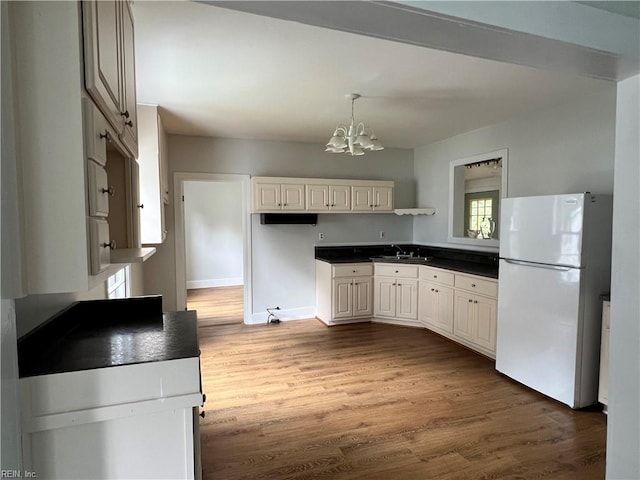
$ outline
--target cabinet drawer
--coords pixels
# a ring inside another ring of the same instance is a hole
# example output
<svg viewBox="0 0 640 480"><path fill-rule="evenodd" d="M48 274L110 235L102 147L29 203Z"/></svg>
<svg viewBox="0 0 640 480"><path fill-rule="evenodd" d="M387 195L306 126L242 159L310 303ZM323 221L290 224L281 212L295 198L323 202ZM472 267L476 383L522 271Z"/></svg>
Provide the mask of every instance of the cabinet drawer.
<svg viewBox="0 0 640 480"><path fill-rule="evenodd" d="M88 159L92 159L100 165L105 166L107 161L107 142L116 134L108 126L107 121L99 110L89 99L85 98L84 103L85 143L86 155Z"/></svg>
<svg viewBox="0 0 640 480"><path fill-rule="evenodd" d="M365 276L373 276L373 265L370 263L363 263L361 264L356 264L334 265L333 268L333 277L336 278L342 277Z"/></svg>
<svg viewBox="0 0 640 480"><path fill-rule="evenodd" d="M109 212L109 188L107 174L105 169L89 159L87 167L88 171L89 215L92 216L107 217Z"/></svg>
<svg viewBox="0 0 640 480"><path fill-rule="evenodd" d="M91 271L92 275L96 275L106 269L110 263L110 255L111 249L110 244L109 225L107 221L103 219L93 218L89 218L90 240Z"/></svg>
<svg viewBox="0 0 640 480"><path fill-rule="evenodd" d="M375 264L375 274L385 276L397 276L409 278L418 278L418 266L397 264Z"/></svg>
<svg viewBox="0 0 640 480"><path fill-rule="evenodd" d="M480 294L493 297L497 297L497 281L488 280L473 276L469 276L457 274L455 276L455 287L458 288L463 289Z"/></svg>
<svg viewBox="0 0 640 480"><path fill-rule="evenodd" d="M454 274L448 271L434 268L426 267L420 267L419 275L421 280L428 280L434 282L440 283L444 285L453 286L454 284Z"/></svg>

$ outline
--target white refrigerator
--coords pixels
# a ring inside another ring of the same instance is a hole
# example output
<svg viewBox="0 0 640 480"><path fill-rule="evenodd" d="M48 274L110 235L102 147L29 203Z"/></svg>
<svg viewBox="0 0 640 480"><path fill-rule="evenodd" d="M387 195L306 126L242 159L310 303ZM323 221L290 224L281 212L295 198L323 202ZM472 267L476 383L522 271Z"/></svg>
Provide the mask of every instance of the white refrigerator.
<svg viewBox="0 0 640 480"><path fill-rule="evenodd" d="M504 198L501 203L499 283L496 358L497 370L527 386L574 408L581 408L595 403L597 399L601 321L601 294L609 292L610 283L612 196L582 194Z"/></svg>

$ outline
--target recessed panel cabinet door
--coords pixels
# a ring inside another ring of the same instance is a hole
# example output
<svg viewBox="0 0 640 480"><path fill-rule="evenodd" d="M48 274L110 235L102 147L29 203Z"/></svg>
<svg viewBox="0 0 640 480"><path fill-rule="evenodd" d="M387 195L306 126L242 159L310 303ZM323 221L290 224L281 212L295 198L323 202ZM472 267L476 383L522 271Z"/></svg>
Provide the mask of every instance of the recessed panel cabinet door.
<svg viewBox="0 0 640 480"><path fill-rule="evenodd" d="M417 295L418 291L417 286L417 280L401 278L397 280L396 291L396 317L405 319L416 320L417 318L417 310L418 302Z"/></svg>
<svg viewBox="0 0 640 480"><path fill-rule="evenodd" d="M374 281L374 315L395 317L396 311L396 290L395 279L392 277L376 277Z"/></svg>
<svg viewBox="0 0 640 480"><path fill-rule="evenodd" d="M473 325L474 309L473 299L468 295L458 293L455 295L454 334L469 341L474 341Z"/></svg>
<svg viewBox="0 0 640 480"><path fill-rule="evenodd" d="M270 183L260 183L255 185L256 190L254 193L255 204L254 206L255 210L260 211L279 210L281 209L280 188L280 184Z"/></svg>
<svg viewBox="0 0 640 480"><path fill-rule="evenodd" d="M370 278L355 278L353 282L353 316L368 316L372 315L373 308L372 301L373 280Z"/></svg>
<svg viewBox="0 0 640 480"><path fill-rule="evenodd" d="M335 319L353 317L352 289L352 279L349 278L334 279L333 302L333 318Z"/></svg>
<svg viewBox="0 0 640 480"><path fill-rule="evenodd" d="M329 187L326 185L306 185L306 196L307 194L306 202L308 210L321 211L325 211L329 209Z"/></svg>
<svg viewBox="0 0 640 480"><path fill-rule="evenodd" d="M134 44L134 22L129 2L118 2L122 9L121 14L122 23L121 34L122 73L120 90L122 95L120 115L124 118L124 128L121 137L123 142L132 155L136 158L138 157L138 127L136 101L136 86L135 67Z"/></svg>
<svg viewBox="0 0 640 480"><path fill-rule="evenodd" d="M89 94L104 113L111 124L121 133L122 123L120 115L122 94L121 89L119 48L120 42L118 24L118 19L120 7L119 2L111 0L103 0L99 1L82 1L85 78L85 86Z"/></svg>
<svg viewBox="0 0 640 480"><path fill-rule="evenodd" d="M491 351L495 351L496 339L496 310L497 303L495 300L478 296L474 298L474 302L476 321L475 343Z"/></svg>
<svg viewBox="0 0 640 480"><path fill-rule="evenodd" d="M282 210L296 211L305 210L305 184L282 184L281 188Z"/></svg>
<svg viewBox="0 0 640 480"><path fill-rule="evenodd" d="M374 210L381 211L389 211L393 210L393 189L390 187L374 187L373 190Z"/></svg>
<svg viewBox="0 0 640 480"><path fill-rule="evenodd" d="M335 211L347 211L351 210L351 186L339 185L341 186L329 186L329 206L330 210Z"/></svg>

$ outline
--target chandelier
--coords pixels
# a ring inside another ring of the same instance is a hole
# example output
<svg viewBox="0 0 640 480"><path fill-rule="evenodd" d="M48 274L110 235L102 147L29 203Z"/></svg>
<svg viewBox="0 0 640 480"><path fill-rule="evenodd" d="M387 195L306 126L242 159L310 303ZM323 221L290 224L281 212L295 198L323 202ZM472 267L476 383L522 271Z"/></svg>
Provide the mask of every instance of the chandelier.
<svg viewBox="0 0 640 480"><path fill-rule="evenodd" d="M334 153L347 153L353 156L364 155L365 151L375 151L384 149L371 128L366 126L362 121L356 125L354 118L354 102L362 95L355 93L347 95L352 101L352 109L351 122L349 126L341 125L337 126L329 142L326 146L325 152Z"/></svg>

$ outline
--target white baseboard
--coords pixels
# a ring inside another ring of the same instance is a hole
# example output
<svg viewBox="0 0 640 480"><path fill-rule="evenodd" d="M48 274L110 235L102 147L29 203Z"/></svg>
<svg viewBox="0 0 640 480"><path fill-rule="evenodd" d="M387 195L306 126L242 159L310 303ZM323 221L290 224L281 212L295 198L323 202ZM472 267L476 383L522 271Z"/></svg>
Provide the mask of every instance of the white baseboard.
<svg viewBox="0 0 640 480"><path fill-rule="evenodd" d="M273 310L274 314L282 321L298 320L305 319L315 319L315 306L311 306L309 307L304 307L289 309ZM262 312L256 312L252 314L249 324L266 324L269 314L266 311Z"/></svg>
<svg viewBox="0 0 640 480"><path fill-rule="evenodd" d="M187 290L191 289L210 288L214 287L235 286L243 285L244 283L242 277L236 277L232 278L215 279L197 280L187 280Z"/></svg>

